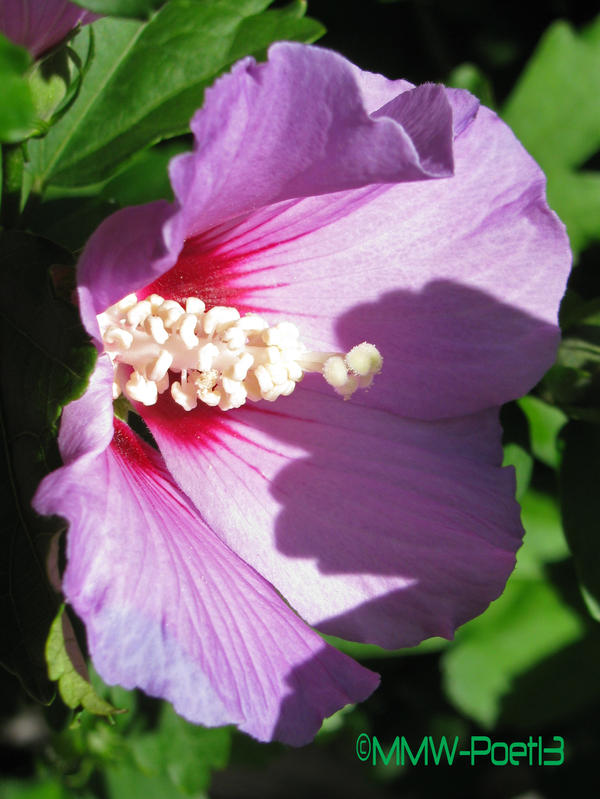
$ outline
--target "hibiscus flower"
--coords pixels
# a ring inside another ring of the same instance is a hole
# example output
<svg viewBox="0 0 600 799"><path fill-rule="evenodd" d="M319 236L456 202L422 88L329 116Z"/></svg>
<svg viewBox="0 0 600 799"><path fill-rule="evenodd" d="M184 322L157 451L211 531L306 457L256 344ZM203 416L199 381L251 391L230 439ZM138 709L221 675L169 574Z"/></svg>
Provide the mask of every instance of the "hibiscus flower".
<svg viewBox="0 0 600 799"><path fill-rule="evenodd" d="M5 0L0 0L0 32L15 43L28 49L35 59L59 42L73 29L79 24L88 24L99 17L66 0Z"/></svg>
<svg viewBox="0 0 600 799"><path fill-rule="evenodd" d="M264 65L248 57L217 81L191 123L196 149L170 163L175 203L158 202L119 211L101 224L84 251L77 271L82 321L102 353L86 394L64 409L59 441L64 467L45 478L34 500L37 510L69 520L64 594L86 626L90 655L103 679L165 698L187 719L207 725L233 723L258 738L300 744L312 739L323 718L348 702L362 701L377 685L377 677L328 645L312 629L396 649L435 635L451 637L455 628L481 611L503 590L522 537L512 469L502 469L498 406L529 391L553 360L557 341L556 316L571 261L564 228L546 205L544 176L505 125L467 92L386 79L360 70L332 51L284 42L273 46ZM126 397L152 433L158 449L144 442L112 412L113 391Z"/></svg>

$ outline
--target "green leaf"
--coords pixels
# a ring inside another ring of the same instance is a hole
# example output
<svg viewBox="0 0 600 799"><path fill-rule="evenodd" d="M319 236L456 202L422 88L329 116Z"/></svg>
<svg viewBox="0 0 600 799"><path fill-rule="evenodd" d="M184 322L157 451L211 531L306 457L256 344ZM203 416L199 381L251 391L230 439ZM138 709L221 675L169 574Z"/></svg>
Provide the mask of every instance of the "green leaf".
<svg viewBox="0 0 600 799"><path fill-rule="evenodd" d="M20 677L25 687L41 701L50 701L54 690L47 677L44 650L48 632L57 610L58 600L48 581L45 562L51 537L64 526L59 520L39 517L31 508L31 499L41 478L60 463L54 439L58 418L63 405L83 392L97 354L80 325L76 309L63 300L56 298L50 284L49 269L52 264L72 264L71 255L55 245L27 234L5 231L0 233L0 272L2 276L2 291L0 295L0 433L2 440L1 508L3 537L0 562L0 609L3 620L3 634L0 646L0 662Z"/></svg>
<svg viewBox="0 0 600 799"><path fill-rule="evenodd" d="M560 474L561 500L564 528L575 563L584 599L592 617L600 622L600 492L599 488L600 472L600 425L570 421L564 432L564 456Z"/></svg>
<svg viewBox="0 0 600 799"><path fill-rule="evenodd" d="M525 544L518 553L518 572L519 576L536 577L543 577L545 564L556 562L566 558L569 552L562 526L559 504L555 497L537 490L529 488L520 500L522 510L521 515L522 524L526 532Z"/></svg>
<svg viewBox="0 0 600 799"><path fill-rule="evenodd" d="M550 204L566 223L574 251L579 251L592 241L600 238L600 176L598 172L580 170L581 165L600 149L600 104L596 101L600 94L600 17L581 33L576 33L566 22L557 22L547 30L504 108L503 115L518 137L544 170L548 178L548 195Z"/></svg>
<svg viewBox="0 0 600 799"><path fill-rule="evenodd" d="M568 293L561 307L561 321L564 331L555 364L544 377L540 390L543 397L561 408L572 418L584 421L600 422L600 297L585 302L572 291Z"/></svg>
<svg viewBox="0 0 600 799"><path fill-rule="evenodd" d="M137 152L162 139L188 131L191 115L201 106L205 87L243 55L250 54L261 57L273 39L283 38L312 41L322 33L319 23L301 17L306 4L294 2L290 9L264 11L270 0L215 0L211 3L194 0L171 0L146 22L102 19L95 23L96 55L83 84L80 94L67 115L56 124L44 139L30 143L31 166L38 192L49 183L65 186L81 186L105 180ZM75 41L75 48L82 58L87 45L85 30Z"/></svg>
<svg viewBox="0 0 600 799"><path fill-rule="evenodd" d="M118 17L145 18L149 17L153 10L159 6L164 4L165 0L72 0L75 4L99 14Z"/></svg>
<svg viewBox="0 0 600 799"><path fill-rule="evenodd" d="M99 196L108 202L123 207L161 199L174 200L168 174L168 166L171 159L177 155L191 148L191 142L187 138L165 142L142 152L134 158L128 167L106 183L100 192Z"/></svg>
<svg viewBox="0 0 600 799"><path fill-rule="evenodd" d="M423 641L418 646L395 650L387 650L372 644L366 644L349 641L329 635L321 634L321 636L325 641L351 657L355 659L361 660L381 658L391 658L408 655L412 655L429 654L443 649L449 642L445 639L437 637L433 637Z"/></svg>
<svg viewBox="0 0 600 799"><path fill-rule="evenodd" d="M212 769L223 769L228 762L231 739L231 728L227 727L210 729L190 724L176 714L170 705L165 703L162 708L158 726L155 730L130 740L131 751L138 767L147 775L155 778L168 777L177 788L187 794L196 794L208 788Z"/></svg>
<svg viewBox="0 0 600 799"><path fill-rule="evenodd" d="M15 780L5 781L3 780L1 785L2 791L2 799L75 799L93 799L92 795L87 792L83 793L81 791L73 792L69 791L61 782L59 778L48 777L35 781L20 781Z"/></svg>
<svg viewBox="0 0 600 799"><path fill-rule="evenodd" d="M169 159L192 146L186 137L160 144L139 153L123 171L107 182L86 188L91 192L90 196L83 196L80 189L56 189L52 186L42 202L30 203L23 218L24 223L28 228L74 252L79 251L104 218L121 207L139 204L159 199L174 200L168 176Z"/></svg>
<svg viewBox="0 0 600 799"><path fill-rule="evenodd" d="M455 643L443 656L444 681L447 695L460 710L486 727L491 727L501 718L503 705L509 696L516 680L564 647L580 640L584 633L584 626L579 616L562 602L557 592L545 582L517 578L512 580L502 597L492 604L486 613L462 627L457 633Z"/></svg>
<svg viewBox="0 0 600 799"><path fill-rule="evenodd" d="M525 448L514 442L511 442L504 445L504 451L503 466L514 466L516 475L516 497L519 501L528 489L532 474L533 468L533 459Z"/></svg>
<svg viewBox="0 0 600 799"><path fill-rule="evenodd" d="M29 85L24 75L30 63L30 56L26 50L12 43L0 33L0 142L16 142L28 137L34 128L36 117L32 95Z"/></svg>
<svg viewBox="0 0 600 799"><path fill-rule="evenodd" d="M556 564L568 555L557 504L553 497L529 489L522 499L522 519L526 532L523 545L517 555L517 566L502 595L480 616L459 628L455 639L442 656L445 689L450 700L464 713L486 727L491 727L511 709L511 721L520 722L518 708L527 704L519 690L530 671L547 666L565 646L579 645L584 639L586 628L581 616L563 602L560 593L544 578L548 568L558 568ZM560 676L552 669L551 678L555 682ZM535 707L542 714L544 701ZM538 690L543 693L545 686L540 684ZM529 719L534 724L540 719Z"/></svg>
<svg viewBox="0 0 600 799"><path fill-rule="evenodd" d="M64 613L63 604L51 626L46 645L45 653L48 666L48 674L51 680L58 681L59 691L63 700L67 706L73 709L81 707L94 714L109 716L122 712L103 700L97 695L89 681L86 668L68 618ZM67 646L71 651L70 655Z"/></svg>
<svg viewBox="0 0 600 799"><path fill-rule="evenodd" d="M457 88L465 89L473 94L485 105L493 109L495 104L492 87L490 81L476 65L466 62L455 67L450 74L445 82L449 86Z"/></svg>
<svg viewBox="0 0 600 799"><path fill-rule="evenodd" d="M560 462L561 455L558 443L558 434L567 421L567 416L559 409L533 396L529 395L519 400L518 404L527 417L530 427L532 453L536 458L552 468L557 468Z"/></svg>
<svg viewBox="0 0 600 799"><path fill-rule="evenodd" d="M181 793L166 776L148 776L135 769L119 763L119 765L106 766L103 772L105 782L107 799L124 799L124 797L151 799L181 799ZM204 799L200 795L197 799Z"/></svg>

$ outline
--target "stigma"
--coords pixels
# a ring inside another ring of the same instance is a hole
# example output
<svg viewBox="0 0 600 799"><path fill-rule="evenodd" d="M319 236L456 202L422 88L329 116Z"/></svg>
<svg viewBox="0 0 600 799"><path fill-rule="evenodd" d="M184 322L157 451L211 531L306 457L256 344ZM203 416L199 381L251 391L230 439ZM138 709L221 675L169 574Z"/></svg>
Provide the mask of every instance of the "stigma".
<svg viewBox="0 0 600 799"><path fill-rule="evenodd" d="M113 398L118 398L122 393L129 399L149 406L156 403L159 395L169 390L173 401L187 411L193 410L199 402L225 410L241 407L246 401L274 400L291 394L305 373L316 372L346 400L359 388L367 388L382 367L382 357L375 346L366 342L359 344L346 353L309 351L301 342L298 327L285 320L271 327L261 316L252 313L242 316L234 307L214 306L207 310L203 301L195 297L188 297L184 305L154 294L140 301L132 293L99 315L98 321L105 350L111 358L114 368Z"/></svg>

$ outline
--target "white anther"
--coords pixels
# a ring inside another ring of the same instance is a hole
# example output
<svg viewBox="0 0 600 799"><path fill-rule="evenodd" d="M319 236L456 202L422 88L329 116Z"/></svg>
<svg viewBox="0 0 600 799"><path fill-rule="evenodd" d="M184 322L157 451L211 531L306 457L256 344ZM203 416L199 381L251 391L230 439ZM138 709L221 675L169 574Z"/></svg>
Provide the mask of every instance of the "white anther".
<svg viewBox="0 0 600 799"><path fill-rule="evenodd" d="M254 374L258 382L260 389L261 393L267 392L273 388L274 384L271 376L264 365L260 365L254 370Z"/></svg>
<svg viewBox="0 0 600 799"><path fill-rule="evenodd" d="M299 364L295 361L288 361L286 365L288 376L292 381L298 381L302 379L303 373L302 369Z"/></svg>
<svg viewBox="0 0 600 799"><path fill-rule="evenodd" d="M195 331L198 320L194 314L189 314L185 313L181 318L178 324L178 333L187 349L191 350L199 345L199 340L195 334Z"/></svg>
<svg viewBox="0 0 600 799"><path fill-rule="evenodd" d="M254 357L248 352L246 352L239 357L237 361L233 365L231 370L233 379L240 381L244 381L247 376L248 371L254 362Z"/></svg>
<svg viewBox="0 0 600 799"><path fill-rule="evenodd" d="M114 381L112 385L112 390L113 400L116 400L121 394L121 390L120 386L117 381Z"/></svg>
<svg viewBox="0 0 600 799"><path fill-rule="evenodd" d="M268 328L268 323L258 315L252 314L247 314L240 318L236 325L238 327L245 331L253 333L257 332L261 332L267 328Z"/></svg>
<svg viewBox="0 0 600 799"><path fill-rule="evenodd" d="M291 394L305 372L319 372L338 393L347 399L356 389L369 386L375 374L381 370L383 360L376 347L366 342L351 349L348 353L308 351L299 339L298 329L293 323L283 321L272 327L257 314L248 314L242 318L234 307L216 306L206 311L203 301L194 297L185 298L185 311L181 304L154 294L139 302L133 293L97 316L105 345L115 368L114 396L118 397L121 387L130 399L149 405L156 403L159 394L170 388L172 399L188 412L196 407L198 401L226 410L242 406L247 400L274 399Z"/></svg>
<svg viewBox="0 0 600 799"><path fill-rule="evenodd" d="M155 381L161 381L167 373L173 361L173 355L166 350L162 350L152 365L148 368L148 379Z"/></svg>
<svg viewBox="0 0 600 799"><path fill-rule="evenodd" d="M276 387L279 389L282 396L288 396L294 391L296 384L293 380L288 380L283 383L284 384L280 384Z"/></svg>
<svg viewBox="0 0 600 799"><path fill-rule="evenodd" d="M274 384L277 385L285 383L288 379L288 373L285 364L281 363L277 363L275 364L267 364L265 368L268 372Z"/></svg>
<svg viewBox="0 0 600 799"><path fill-rule="evenodd" d="M109 309L111 312L114 308L121 316L124 315L132 308L137 304L137 295L133 293L128 295L121 300Z"/></svg>
<svg viewBox="0 0 600 799"><path fill-rule="evenodd" d="M127 312L126 317L128 324L135 328L147 319L146 318L152 313L151 303L144 299L143 301L139 302Z"/></svg>
<svg viewBox="0 0 600 799"><path fill-rule="evenodd" d="M113 345L119 349L123 350L127 350L130 348L133 341L133 337L132 333L117 326L110 326L103 335L104 343L110 346Z"/></svg>
<svg viewBox="0 0 600 799"><path fill-rule="evenodd" d="M165 300L157 310L158 314L163 320L166 329L170 329L185 312L181 305L177 302L172 300Z"/></svg>
<svg viewBox="0 0 600 799"><path fill-rule="evenodd" d="M199 399L204 403L212 407L216 407L219 403L221 399L221 393L213 391L201 390L198 394Z"/></svg>
<svg viewBox="0 0 600 799"><path fill-rule="evenodd" d="M223 377L221 382L223 389L227 394L232 407L239 407L245 403L247 392L245 387L242 382L225 377Z"/></svg>
<svg viewBox="0 0 600 799"><path fill-rule="evenodd" d="M197 395L195 387L192 383L185 382L182 384L178 381L176 381L171 384L171 394L175 402L181 406L184 410L189 411L195 408L197 404Z"/></svg>
<svg viewBox="0 0 600 799"><path fill-rule="evenodd" d="M210 342L201 347L198 353L198 357L197 368L201 371L207 371L211 370L216 359L219 354L219 348L214 344Z"/></svg>
<svg viewBox="0 0 600 799"><path fill-rule="evenodd" d="M200 315L204 313L205 309L205 303L198 298L194 297L187 297L186 302L185 309L186 313Z"/></svg>
<svg viewBox="0 0 600 799"><path fill-rule="evenodd" d="M342 388L348 381L348 371L344 359L340 356L336 355L327 359L323 365L323 375L327 383L328 383L335 388Z"/></svg>
<svg viewBox="0 0 600 799"><path fill-rule="evenodd" d="M263 342L267 345L279 345L281 340L281 335L279 331L276 327L269 327L262 332L261 338Z"/></svg>
<svg viewBox="0 0 600 799"><path fill-rule="evenodd" d="M275 346L266 346L266 353L268 362L272 364L277 363L281 360L282 353L279 347Z"/></svg>
<svg viewBox="0 0 600 799"><path fill-rule="evenodd" d="M212 335L220 326L234 322L240 319L240 314L236 309L224 306L215 306L207 312L203 318L203 324L204 332L208 335Z"/></svg>
<svg viewBox="0 0 600 799"><path fill-rule="evenodd" d="M156 404L158 392L156 383L145 378L137 372L133 371L125 387L125 392L130 399L140 402L147 406Z"/></svg>
<svg viewBox="0 0 600 799"><path fill-rule="evenodd" d="M239 350L244 348L246 341L246 332L240 328L232 326L226 329L221 338L227 345L228 349L233 350Z"/></svg>
<svg viewBox="0 0 600 799"><path fill-rule="evenodd" d="M353 373L362 377L375 374L381 371L383 360L377 348L373 345L367 342L363 342L350 350L345 357L345 361L348 367Z"/></svg>
<svg viewBox="0 0 600 799"><path fill-rule="evenodd" d="M273 402L279 398L286 391L287 387L287 383L281 383L283 384L276 385L272 388L267 391L263 393L263 398L269 401ZM292 391L295 384L290 381L292 387Z"/></svg>
<svg viewBox="0 0 600 799"><path fill-rule="evenodd" d="M162 345L169 339L169 333L166 331L163 320L157 316L149 316L147 319L145 324L154 341Z"/></svg>

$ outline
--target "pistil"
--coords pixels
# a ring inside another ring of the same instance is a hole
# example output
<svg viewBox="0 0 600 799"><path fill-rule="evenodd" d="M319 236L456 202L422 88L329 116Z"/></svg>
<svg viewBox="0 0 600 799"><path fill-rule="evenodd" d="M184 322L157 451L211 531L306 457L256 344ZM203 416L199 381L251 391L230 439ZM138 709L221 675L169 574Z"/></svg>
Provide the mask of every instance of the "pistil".
<svg viewBox="0 0 600 799"><path fill-rule="evenodd" d="M261 317L253 313L243 316L233 307L215 306L207 310L203 301L195 297L186 298L185 306L154 294L141 301L132 293L98 316L103 342L115 368L113 394L116 399L122 392L130 399L146 405L156 404L159 395L169 389L173 400L187 411L194 409L199 401L224 410L240 407L248 399L273 401L292 392L305 373L318 372L346 400L356 389L368 387L383 365L381 355L374 345L364 342L352 348L348 353L308 351L300 340L298 328L287 320L271 326Z"/></svg>

